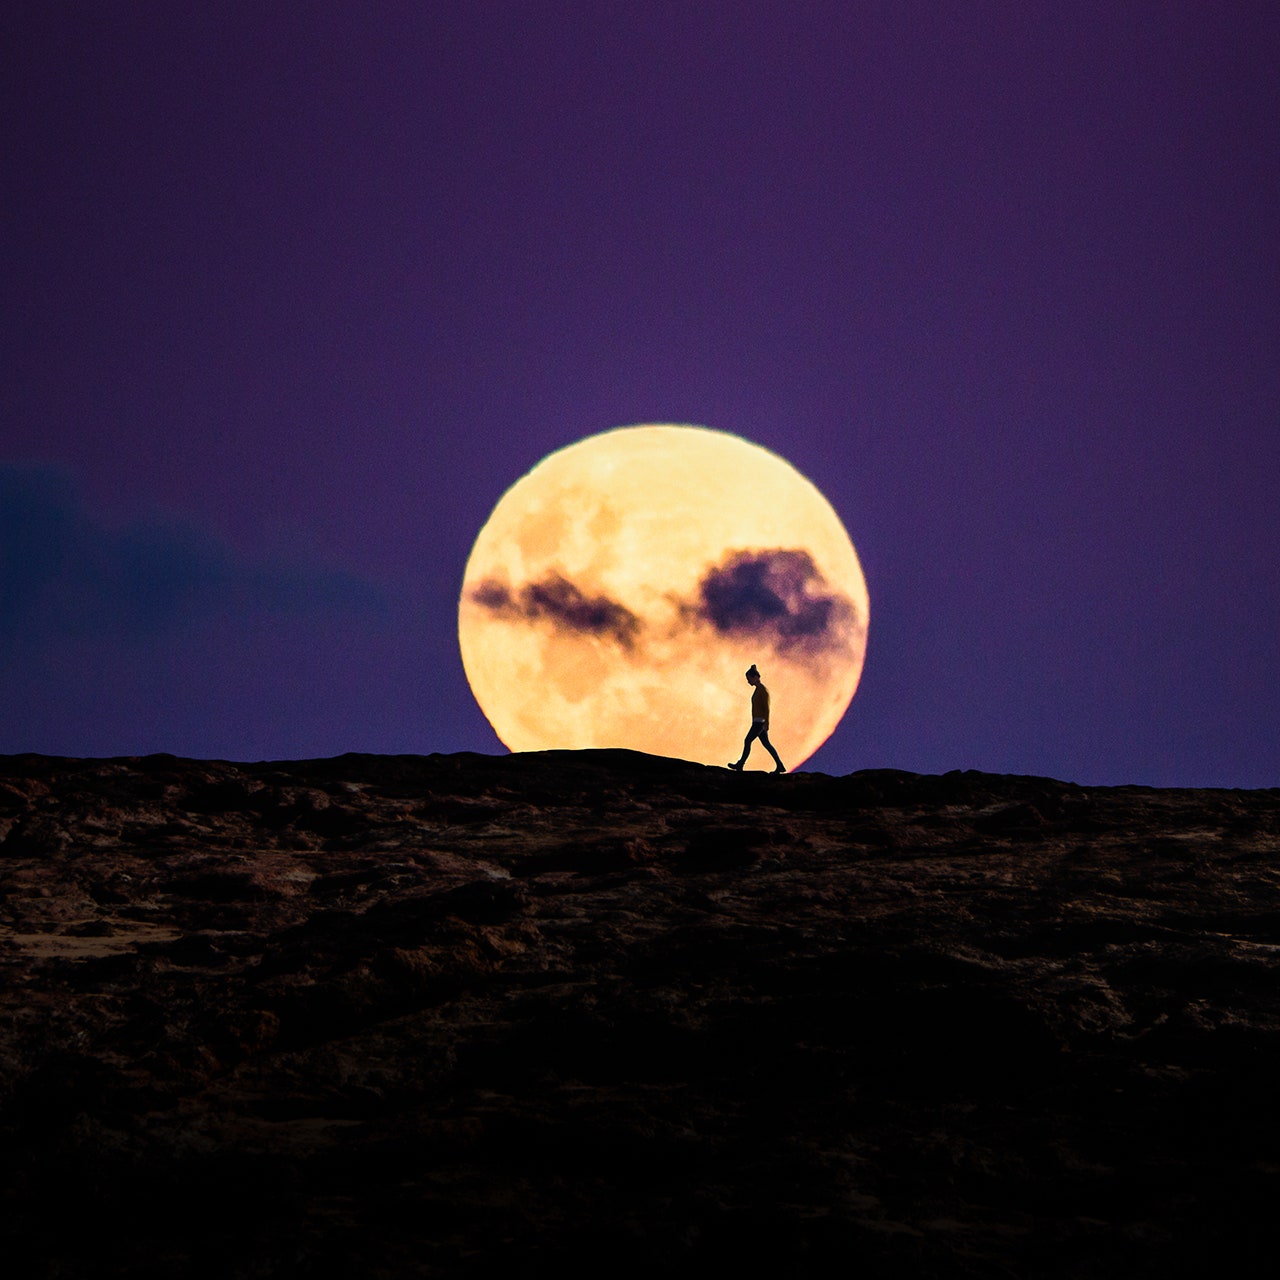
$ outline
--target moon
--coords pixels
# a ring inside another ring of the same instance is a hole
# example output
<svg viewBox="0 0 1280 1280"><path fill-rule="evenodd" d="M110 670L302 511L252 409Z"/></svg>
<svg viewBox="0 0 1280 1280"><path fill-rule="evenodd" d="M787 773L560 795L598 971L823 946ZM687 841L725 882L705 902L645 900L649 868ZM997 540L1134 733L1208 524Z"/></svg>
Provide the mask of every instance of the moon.
<svg viewBox="0 0 1280 1280"><path fill-rule="evenodd" d="M478 535L465 569L459 605L459 644L469 686L500 740L513 751L622 747L721 766L738 755L752 719L746 669L755 663L771 696L770 738L789 769L802 764L832 734L852 699L863 669L869 618L868 593L855 549L837 514L816 487L780 456L732 434L698 426L657 424L622 427L588 437L547 456L506 491ZM772 759L755 743L747 768L772 768Z"/></svg>

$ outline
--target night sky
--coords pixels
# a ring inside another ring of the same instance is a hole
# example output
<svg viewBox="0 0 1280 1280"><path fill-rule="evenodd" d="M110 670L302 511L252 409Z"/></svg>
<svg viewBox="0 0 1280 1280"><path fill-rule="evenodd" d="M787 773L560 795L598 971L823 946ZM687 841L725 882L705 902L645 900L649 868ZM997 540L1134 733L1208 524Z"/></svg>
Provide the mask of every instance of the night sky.
<svg viewBox="0 0 1280 1280"><path fill-rule="evenodd" d="M824 490L859 550L872 600L867 667L849 714L808 768L986 769L1097 783L1280 785L1280 8L1273 3L834 3L218 3L20 4L3 23L3 357L0 417L0 751L279 759L370 752L503 751L467 689L456 642L456 601L470 544L503 490L549 451L618 424L685 421L730 430L781 454Z"/></svg>

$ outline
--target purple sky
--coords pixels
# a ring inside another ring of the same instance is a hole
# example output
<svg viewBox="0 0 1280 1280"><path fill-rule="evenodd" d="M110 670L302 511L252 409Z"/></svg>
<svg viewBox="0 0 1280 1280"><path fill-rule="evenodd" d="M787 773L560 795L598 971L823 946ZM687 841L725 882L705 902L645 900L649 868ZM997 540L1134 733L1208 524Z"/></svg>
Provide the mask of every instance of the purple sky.
<svg viewBox="0 0 1280 1280"><path fill-rule="evenodd" d="M95 755L158 751L237 758L502 749L469 694L456 647L456 597L473 537L504 489L548 451L617 424L672 420L729 429L782 454L820 486L844 519L864 564L873 606L867 669L849 714L809 768L991 769L1102 783L1280 785L1280 9L1273 3L752 3L335 3L101 4L34 5L6 18L3 105L3 401L0 407L0 751Z"/></svg>

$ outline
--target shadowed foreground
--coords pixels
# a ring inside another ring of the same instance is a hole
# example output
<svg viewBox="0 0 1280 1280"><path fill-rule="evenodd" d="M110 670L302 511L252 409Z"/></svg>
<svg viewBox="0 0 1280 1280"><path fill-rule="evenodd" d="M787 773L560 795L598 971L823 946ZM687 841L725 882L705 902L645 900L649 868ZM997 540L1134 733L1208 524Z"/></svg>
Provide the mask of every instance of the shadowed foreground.
<svg viewBox="0 0 1280 1280"><path fill-rule="evenodd" d="M1045 779L974 774L740 775L623 751L370 758L245 765L155 757L106 761L0 757L0 1258L30 1257L32 1276L271 1277L551 1274L591 1262L621 1276L749 1263L788 1275L1129 1277L1210 1274L1250 1249L1274 1252L1280 1170L1280 792L1079 788Z"/></svg>

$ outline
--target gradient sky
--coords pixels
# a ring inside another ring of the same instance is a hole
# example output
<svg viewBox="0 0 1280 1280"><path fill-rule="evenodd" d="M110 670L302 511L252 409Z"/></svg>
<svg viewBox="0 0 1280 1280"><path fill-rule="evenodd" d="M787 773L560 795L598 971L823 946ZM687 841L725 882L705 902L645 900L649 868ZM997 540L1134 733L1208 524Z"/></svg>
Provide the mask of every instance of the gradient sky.
<svg viewBox="0 0 1280 1280"><path fill-rule="evenodd" d="M3 379L0 408L0 751L284 759L346 752L502 751L468 691L456 645L456 600L470 543L505 488L549 451L617 424L674 420L728 429L782 454L826 492L858 546L871 594L871 636L863 683L843 723L809 768L994 769L1096 783L1280 785L1280 9L1273 3L857 3L555 3L70 3L7 15L3 81Z"/></svg>

